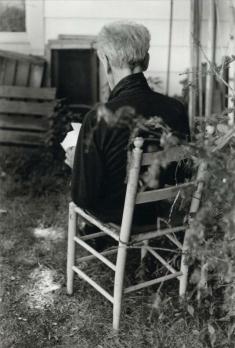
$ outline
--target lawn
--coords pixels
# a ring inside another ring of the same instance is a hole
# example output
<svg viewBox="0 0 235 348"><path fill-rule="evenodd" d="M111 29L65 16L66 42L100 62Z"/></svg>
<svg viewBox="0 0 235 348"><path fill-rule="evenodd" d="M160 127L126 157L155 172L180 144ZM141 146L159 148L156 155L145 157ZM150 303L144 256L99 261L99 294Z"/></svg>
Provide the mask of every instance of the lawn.
<svg viewBox="0 0 235 348"><path fill-rule="evenodd" d="M198 348L211 347L211 341L208 333L206 319L201 309L197 309L192 300L190 305L179 303L177 291L177 280L161 287L160 292L157 286L131 294L125 299L120 334L115 334L112 330L112 307L107 301L87 284L76 277L74 295L69 297L66 293L66 251L68 203L70 199L69 184L69 172L64 170L62 175L49 170L47 175L37 174L30 178L22 178L17 171L12 170L12 164L7 166L2 162L0 169L0 208L7 210L0 215L1 222L0 265L1 269L0 306L0 348L37 348L41 347L90 348L152 347L157 348ZM110 274L105 267L97 263L93 263L91 269L92 276L110 290ZM132 274L136 272L135 266L129 267ZM218 333L223 339L223 332L219 328ZM34 168L41 166L34 163ZM223 347L217 345L213 347Z"/></svg>

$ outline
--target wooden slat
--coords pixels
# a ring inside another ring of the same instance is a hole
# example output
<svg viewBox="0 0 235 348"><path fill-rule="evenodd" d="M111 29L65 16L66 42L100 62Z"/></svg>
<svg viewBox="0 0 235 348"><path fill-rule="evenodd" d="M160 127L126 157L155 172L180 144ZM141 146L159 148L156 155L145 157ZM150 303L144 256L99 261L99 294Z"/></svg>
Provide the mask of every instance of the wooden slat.
<svg viewBox="0 0 235 348"><path fill-rule="evenodd" d="M4 80L4 84L10 85L14 85L15 81L16 69L16 60L10 59L6 61L5 73Z"/></svg>
<svg viewBox="0 0 235 348"><path fill-rule="evenodd" d="M167 149L167 151L163 151L148 153L144 153L142 157L142 166L144 166L151 165L154 161L154 160L163 158L165 163L165 161L170 163L174 161L178 162L189 157L189 150L187 146L177 146L179 147L175 147Z"/></svg>
<svg viewBox="0 0 235 348"><path fill-rule="evenodd" d="M0 50L0 57L6 58L9 59L13 59L23 61L40 65L44 65L45 61L43 58L38 57L30 55L27 55L10 51L4 50Z"/></svg>
<svg viewBox="0 0 235 348"><path fill-rule="evenodd" d="M18 61L16 73L15 84L17 86L27 86L28 84L29 76L30 66L30 62L24 61Z"/></svg>
<svg viewBox="0 0 235 348"><path fill-rule="evenodd" d="M29 84L27 84L31 87L41 87L43 82L44 70L45 66L43 65L39 65L31 64L31 67L29 79Z"/></svg>
<svg viewBox="0 0 235 348"><path fill-rule="evenodd" d="M0 56L0 84L3 84L4 82L5 75L6 65L6 59Z"/></svg>
<svg viewBox="0 0 235 348"><path fill-rule="evenodd" d="M24 115L25 116L14 115L10 115L0 114L0 128L3 129L13 129L30 130L45 131L49 129L48 119L44 117L36 117Z"/></svg>
<svg viewBox="0 0 235 348"><path fill-rule="evenodd" d="M20 99L41 100L53 100L55 99L56 89L54 88L42 88L30 87L6 86L0 86L0 98L11 98Z"/></svg>
<svg viewBox="0 0 235 348"><path fill-rule="evenodd" d="M6 100L2 100L0 103L0 113L8 114L12 114L39 115L46 116L53 111L54 105L53 103L45 102L46 103L28 102L18 101Z"/></svg>
<svg viewBox="0 0 235 348"><path fill-rule="evenodd" d="M45 135L44 133L29 132L23 131L0 130L0 144L10 144L29 145L41 145L44 143Z"/></svg>
<svg viewBox="0 0 235 348"><path fill-rule="evenodd" d="M150 202L154 202L175 197L178 192L188 188L191 187L193 188L195 185L194 181L189 183L186 183L179 185L161 189L142 192L138 193L136 199L136 204L138 204Z"/></svg>

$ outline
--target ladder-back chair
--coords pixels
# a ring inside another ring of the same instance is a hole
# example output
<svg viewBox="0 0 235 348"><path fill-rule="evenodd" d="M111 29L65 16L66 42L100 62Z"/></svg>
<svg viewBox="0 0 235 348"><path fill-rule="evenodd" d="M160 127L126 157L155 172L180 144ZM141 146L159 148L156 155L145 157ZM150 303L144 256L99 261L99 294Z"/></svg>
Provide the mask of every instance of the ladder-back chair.
<svg viewBox="0 0 235 348"><path fill-rule="evenodd" d="M185 260L189 246L188 241L190 233L190 220L186 223L179 226L161 229L156 228L146 232L132 235L132 224L134 209L135 205L171 199L173 199L183 191L188 191L191 186L192 198L189 213L189 217L194 215L198 209L203 187L204 166L203 162L199 167L197 177L195 181L188 182L164 188L150 190L142 192L138 192L138 185L141 167L151 165L162 152L143 153L143 138L136 138L134 142L134 149L132 150L131 163L129 171L126 194L123 212L122 222L119 228L112 224L103 223L71 202L69 208L68 244L67 265L67 293L72 295L74 274L77 273L79 277L86 281L105 297L113 304L113 329L119 330L122 299L122 295L159 283L176 278L179 280L179 292L180 296L184 296L187 284L188 268ZM142 256L148 252L158 260L166 269L169 274L124 288L124 279L127 253L129 245L133 245L142 246ZM77 244L87 250L91 255L81 257L76 260L78 262L88 261L94 259L98 259L114 271L114 284L113 295L109 293L97 283L75 264L75 245ZM164 236L168 237L180 251L181 255L181 268L177 270L148 244L147 241ZM109 249L99 252L86 242L89 240L101 237L106 235L110 236L119 245L114 249ZM82 236L76 233L78 228L77 219L79 217L97 227L100 231L89 235ZM185 159L187 157L181 146L168 151L167 157L169 162L173 162ZM106 256L117 253L116 264L110 261ZM182 244L175 235L179 232L185 233Z"/></svg>

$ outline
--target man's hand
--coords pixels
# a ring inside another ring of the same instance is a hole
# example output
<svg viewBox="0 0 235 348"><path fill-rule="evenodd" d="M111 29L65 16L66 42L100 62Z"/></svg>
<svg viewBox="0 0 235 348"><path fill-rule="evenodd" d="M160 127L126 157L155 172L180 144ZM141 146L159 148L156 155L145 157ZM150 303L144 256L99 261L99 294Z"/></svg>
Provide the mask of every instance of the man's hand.
<svg viewBox="0 0 235 348"><path fill-rule="evenodd" d="M65 162L70 168L74 168L73 167L75 152L75 147L69 147L66 152L65 158Z"/></svg>

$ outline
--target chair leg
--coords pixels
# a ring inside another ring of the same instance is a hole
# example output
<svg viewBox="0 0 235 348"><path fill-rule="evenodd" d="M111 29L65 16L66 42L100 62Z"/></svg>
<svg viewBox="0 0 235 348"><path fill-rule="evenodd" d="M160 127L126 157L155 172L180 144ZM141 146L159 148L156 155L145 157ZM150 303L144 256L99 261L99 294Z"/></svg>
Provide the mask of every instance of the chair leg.
<svg viewBox="0 0 235 348"><path fill-rule="evenodd" d="M113 329L117 331L118 329L119 331L120 320L121 310L123 291L124 278L127 253L127 249L126 245L119 243L119 245L117 257L116 268L114 284L114 293L113 314Z"/></svg>
<svg viewBox="0 0 235 348"><path fill-rule="evenodd" d="M67 258L67 293L71 295L73 292L73 288L74 272L72 268L74 266L75 260L75 245L74 238L76 234L76 214L74 210L74 204L70 202L69 209L69 214L68 233L68 237Z"/></svg>
<svg viewBox="0 0 235 348"><path fill-rule="evenodd" d="M182 273L181 277L180 275L179 286L179 296L183 298L184 298L186 291L187 287L188 273L188 266L186 263L186 255L189 248L188 241L188 240L190 229L188 229L185 231L185 235L183 244L181 262L181 266L180 270Z"/></svg>

